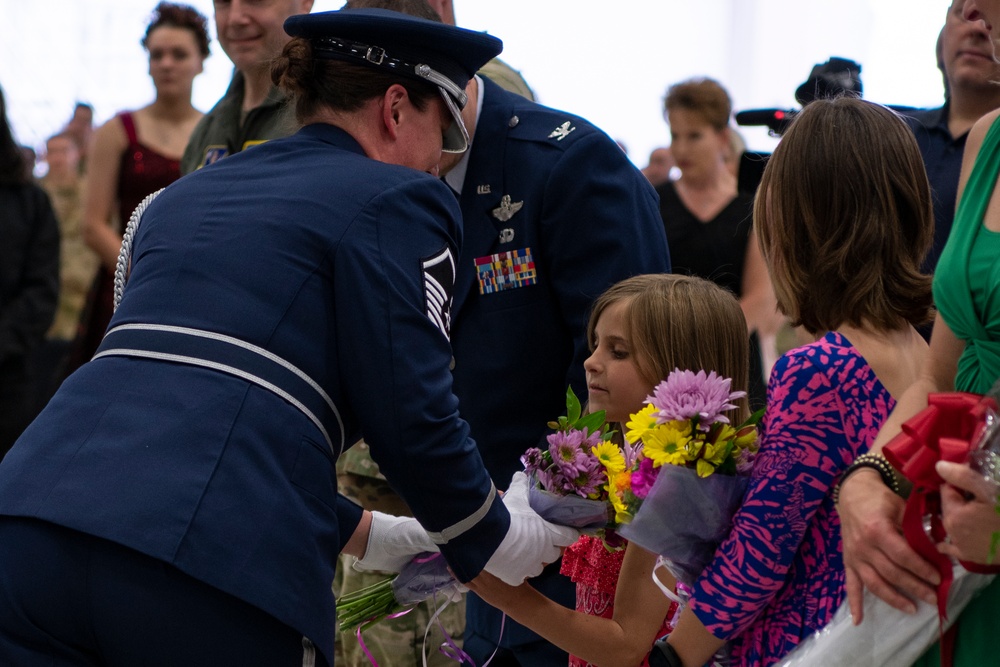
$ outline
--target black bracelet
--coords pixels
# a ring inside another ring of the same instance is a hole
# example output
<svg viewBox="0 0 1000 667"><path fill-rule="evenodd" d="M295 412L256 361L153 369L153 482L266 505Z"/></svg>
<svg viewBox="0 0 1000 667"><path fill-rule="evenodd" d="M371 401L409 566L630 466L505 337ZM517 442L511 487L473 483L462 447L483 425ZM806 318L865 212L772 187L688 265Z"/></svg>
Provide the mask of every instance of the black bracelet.
<svg viewBox="0 0 1000 667"><path fill-rule="evenodd" d="M833 493L833 500L835 505L839 502L840 490L842 485L851 474L862 468L871 468L878 472L884 484L895 494L900 495L900 480L895 470L889 462L883 455L874 453L866 453L858 456L855 460L844 472Z"/></svg>
<svg viewBox="0 0 1000 667"><path fill-rule="evenodd" d="M648 663L650 667L683 667L683 663L676 651L667 641L667 637L663 637L655 642L648 659Z"/></svg>

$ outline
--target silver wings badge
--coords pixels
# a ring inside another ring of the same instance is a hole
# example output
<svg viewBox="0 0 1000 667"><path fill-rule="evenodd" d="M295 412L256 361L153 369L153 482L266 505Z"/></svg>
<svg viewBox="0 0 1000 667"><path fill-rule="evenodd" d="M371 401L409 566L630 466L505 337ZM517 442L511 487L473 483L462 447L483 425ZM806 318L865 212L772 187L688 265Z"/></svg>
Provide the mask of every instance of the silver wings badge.
<svg viewBox="0 0 1000 667"><path fill-rule="evenodd" d="M507 222L523 207L523 201L513 203L510 195L504 195L501 200L499 207L493 209L492 214L495 218L502 222Z"/></svg>

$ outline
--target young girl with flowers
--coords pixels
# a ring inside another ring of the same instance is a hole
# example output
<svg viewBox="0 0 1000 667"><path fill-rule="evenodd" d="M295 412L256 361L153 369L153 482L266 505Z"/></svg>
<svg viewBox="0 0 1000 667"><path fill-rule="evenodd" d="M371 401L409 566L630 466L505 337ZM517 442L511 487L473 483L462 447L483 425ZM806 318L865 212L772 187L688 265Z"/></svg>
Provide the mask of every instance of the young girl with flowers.
<svg viewBox="0 0 1000 667"><path fill-rule="evenodd" d="M813 101L798 115L768 162L755 204L754 220L782 312L819 339L782 356L771 373L764 432L748 487L731 532L694 585L690 602L667 641L671 666L700 667L724 641L730 641L733 667L764 667L778 661L804 638L827 624L843 600L845 579L839 518L835 508L835 485L858 455L865 454L898 398L915 380L928 347L913 327L927 320L931 303L930 278L920 273L921 262L930 244L933 226L930 190L917 145L905 122L884 107L848 97Z"/></svg>
<svg viewBox="0 0 1000 667"><path fill-rule="evenodd" d="M677 368L711 371L731 380L733 391L746 392L749 354L746 324L738 302L732 294L704 279L677 275L659 274L632 277L612 287L595 302L587 330L593 354L585 361L590 411L604 411L620 435L630 415L639 412L654 387ZM656 638L669 631L669 601L651 580L657 556L633 544L612 551L601 539L584 536L564 553L562 569L577 585L577 612L554 603L527 585L509 587L496 580L470 586L472 590L516 620L572 654L570 666L599 665L603 667L648 665L647 657ZM737 399L732 422L739 424L749 415L745 396ZM615 450L596 443L598 459L607 459ZM656 474L645 470L648 486Z"/></svg>

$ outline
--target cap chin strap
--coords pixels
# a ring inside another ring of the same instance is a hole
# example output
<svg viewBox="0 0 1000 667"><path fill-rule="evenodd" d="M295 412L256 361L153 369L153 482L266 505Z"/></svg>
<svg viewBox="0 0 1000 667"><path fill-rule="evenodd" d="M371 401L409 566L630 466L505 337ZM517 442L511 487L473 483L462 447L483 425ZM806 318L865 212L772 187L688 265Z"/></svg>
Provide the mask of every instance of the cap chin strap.
<svg viewBox="0 0 1000 667"><path fill-rule="evenodd" d="M423 63L414 64L388 55L385 49L377 46L347 41L332 37L323 37L310 40L317 52L317 57L349 60L353 59L362 60L372 65L409 76L425 80L438 88L454 120L443 136L443 152L454 153L462 153L469 147L469 135L461 115L461 110L468 101L467 93L453 81L428 65Z"/></svg>
<svg viewBox="0 0 1000 667"><path fill-rule="evenodd" d="M459 108L454 99L444 88L438 87L439 92L452 116L453 121L443 135L442 151L446 153L462 153L466 151L470 143L470 138Z"/></svg>

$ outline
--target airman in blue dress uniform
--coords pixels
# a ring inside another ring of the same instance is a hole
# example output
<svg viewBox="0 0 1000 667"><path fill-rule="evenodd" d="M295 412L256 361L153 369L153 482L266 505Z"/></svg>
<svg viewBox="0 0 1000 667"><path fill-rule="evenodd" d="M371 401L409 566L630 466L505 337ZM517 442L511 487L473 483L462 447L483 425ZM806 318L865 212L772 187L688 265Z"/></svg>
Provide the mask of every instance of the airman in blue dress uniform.
<svg viewBox="0 0 1000 667"><path fill-rule="evenodd" d="M590 354L585 325L593 300L614 283L636 274L670 272L670 260L656 193L613 140L585 119L531 102L477 76L466 89L471 100L463 112L473 145L444 179L459 193L463 222L463 244L458 259L453 315L454 389L488 470L500 489L521 466L520 455L547 435L546 424L564 412L567 385L581 398L587 394L583 361ZM480 665L493 653L502 624L501 654L526 666L566 665L566 654L470 594L467 598L465 649ZM575 602L575 587L554 565L531 583L548 596L572 608Z"/></svg>
<svg viewBox="0 0 1000 667"><path fill-rule="evenodd" d="M508 496L501 500L459 413L450 371L451 290L461 234L457 203L435 174L442 150L463 151L468 140L461 117L466 81L501 48L496 38L384 11L356 10L291 17L285 27L293 39L275 66L274 79L293 94L303 130L200 170L167 188L145 209L131 248L131 269L124 295L98 354L71 377L0 465L0 665L331 664L336 605L330 590L336 556L346 544L378 566L436 545L462 582L486 569L513 584L538 571L576 536L548 524ZM342 449L363 435L385 475L400 492L423 527L366 515L336 494L334 463Z"/></svg>

